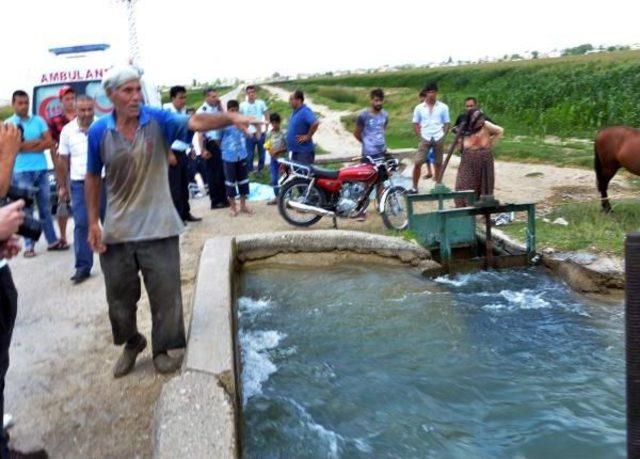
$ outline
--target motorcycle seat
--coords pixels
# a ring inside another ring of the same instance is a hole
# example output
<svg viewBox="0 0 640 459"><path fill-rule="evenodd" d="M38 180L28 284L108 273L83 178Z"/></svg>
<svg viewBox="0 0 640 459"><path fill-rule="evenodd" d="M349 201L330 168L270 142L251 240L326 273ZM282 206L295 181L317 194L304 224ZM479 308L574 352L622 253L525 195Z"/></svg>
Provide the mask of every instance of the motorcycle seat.
<svg viewBox="0 0 640 459"><path fill-rule="evenodd" d="M332 179L337 179L339 174L339 170L334 170L321 168L311 165L310 168L312 174L319 178Z"/></svg>

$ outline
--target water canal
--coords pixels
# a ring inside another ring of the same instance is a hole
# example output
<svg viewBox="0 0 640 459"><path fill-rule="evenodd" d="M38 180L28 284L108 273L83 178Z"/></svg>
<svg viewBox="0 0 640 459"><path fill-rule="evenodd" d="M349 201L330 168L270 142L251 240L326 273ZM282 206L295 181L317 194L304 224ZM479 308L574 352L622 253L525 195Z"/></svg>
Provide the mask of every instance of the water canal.
<svg viewBox="0 0 640 459"><path fill-rule="evenodd" d="M485 272L429 280L404 269L346 264L323 270L270 267L244 271L238 307L243 366L243 457L330 457L475 458L624 457L625 447L623 304L606 304L577 295L543 271L535 268L502 272Z"/></svg>

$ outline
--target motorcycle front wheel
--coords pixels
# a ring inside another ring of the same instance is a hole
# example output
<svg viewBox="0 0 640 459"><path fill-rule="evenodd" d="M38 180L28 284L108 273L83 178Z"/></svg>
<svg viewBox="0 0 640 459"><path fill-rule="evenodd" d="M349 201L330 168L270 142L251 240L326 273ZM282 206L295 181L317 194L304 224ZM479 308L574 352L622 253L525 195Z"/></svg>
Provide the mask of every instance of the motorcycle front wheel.
<svg viewBox="0 0 640 459"><path fill-rule="evenodd" d="M312 206L321 207L324 201L324 193L318 188L313 186L309 189L310 181L300 178L295 178L282 185L278 198L278 209L280 214L289 224L300 227L307 227L312 225L319 221L322 217L313 213L303 212L292 208L288 205L289 201L298 202Z"/></svg>
<svg viewBox="0 0 640 459"><path fill-rule="evenodd" d="M384 210L381 214L384 225L389 229L398 231L402 231L408 228L408 215L406 203L406 196L407 190L401 186L393 186L383 194L383 200L382 207Z"/></svg>

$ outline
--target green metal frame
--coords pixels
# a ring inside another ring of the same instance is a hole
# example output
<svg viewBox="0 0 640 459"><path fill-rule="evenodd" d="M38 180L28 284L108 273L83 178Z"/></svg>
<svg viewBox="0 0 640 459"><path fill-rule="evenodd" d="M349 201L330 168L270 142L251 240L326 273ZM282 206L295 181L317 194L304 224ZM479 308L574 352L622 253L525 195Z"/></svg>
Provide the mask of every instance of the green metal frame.
<svg viewBox="0 0 640 459"><path fill-rule="evenodd" d="M498 213L506 213L527 211L527 227L525 236L526 242L526 256L528 263L534 258L536 245L535 226L535 204L531 203L524 203L522 204L505 204L489 208L477 207L469 207L441 210L437 211L442 223L441 228L443 239L440 245L440 256L444 264L448 264L452 261L451 256L451 244L447 236L451 231L454 224L455 220L461 216L471 216L475 221L475 217L479 215L488 215Z"/></svg>
<svg viewBox="0 0 640 459"><path fill-rule="evenodd" d="M524 258L528 264L535 256L536 237L535 232L535 204L531 203L515 204L500 204L488 207L474 206L477 202L474 191L453 191L441 185L435 187L429 194L421 194L407 195L407 205L409 228L415 235L419 242L427 248L439 248L441 263L448 268L453 264L452 255L453 249L461 246L466 247L477 248L476 221L476 216L527 211L526 250ZM425 213L416 213L414 204L418 202L433 202L438 201L438 210ZM472 206L462 208L451 208L445 209L445 202L464 197Z"/></svg>
<svg viewBox="0 0 640 459"><path fill-rule="evenodd" d="M449 223L448 233L443 232L442 221L439 211L445 210L445 202L458 198L465 198L471 203L475 203L475 193L471 191L452 191L445 187L435 188L430 194L416 194L407 196L407 206L409 227L423 246L433 248L441 246L444 238L447 246L453 245L458 246L462 245L475 247L477 242L475 235L475 217L462 215L457 217L453 217ZM414 204L418 202L434 202L438 202L438 211L425 213L416 213Z"/></svg>

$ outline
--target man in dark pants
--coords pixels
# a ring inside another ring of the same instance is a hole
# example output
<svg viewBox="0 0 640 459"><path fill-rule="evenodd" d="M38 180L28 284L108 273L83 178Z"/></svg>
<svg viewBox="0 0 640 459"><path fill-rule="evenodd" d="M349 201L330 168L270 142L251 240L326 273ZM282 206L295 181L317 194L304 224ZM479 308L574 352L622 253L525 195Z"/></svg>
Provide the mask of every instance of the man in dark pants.
<svg viewBox="0 0 640 459"><path fill-rule="evenodd" d="M189 144L192 132L219 129L231 124L244 126L256 120L233 113L180 115L144 105L139 71L133 67L111 68L101 83L114 108L113 113L103 117L91 125L88 135L88 160L85 184L89 222L89 243L93 250L99 252L104 278L114 344L123 346L122 353L113 370L114 378L122 377L133 369L137 357L146 347L147 341L137 328L137 304L141 295L140 273L147 290L152 319L151 336L154 366L159 373L173 372L180 367L181 358L169 355L168 350L185 348L186 340L183 316L180 276L179 234L185 229L172 203L167 177L168 167L175 159L168 148L177 138ZM99 198L102 185L101 173L104 167L106 172L104 180L107 191L107 203L104 230L99 221Z"/></svg>
<svg viewBox="0 0 640 459"><path fill-rule="evenodd" d="M186 155L190 145L180 140L175 140L171 146L171 150L176 158L176 164L169 167L169 182L172 199L178 213L184 222L198 222L202 219L191 215L189 201L189 183L190 179L189 164L189 159ZM186 114L186 88L183 86L174 86L170 88L170 94L171 102L164 104L163 108L177 114Z"/></svg>
<svg viewBox="0 0 640 459"><path fill-rule="evenodd" d="M15 234L24 220L24 202L22 200L0 207L0 251L0 420L4 414L4 394L5 378L9 365L9 350L17 312L17 292L12 277L11 272L6 260L16 255L20 249L20 241ZM21 145L21 133L15 125L0 125L0 196L5 197L8 191L15 159ZM42 451L27 454L8 449L9 438L5 431L0 428L0 459L6 459L16 457L47 458L46 452Z"/></svg>
<svg viewBox="0 0 640 459"><path fill-rule="evenodd" d="M226 195L224 180L224 174L222 157L218 142L220 133L216 130L211 130L206 132L198 134L198 140L202 154L206 170L206 178L208 186L212 209L217 208L228 207L229 205ZM223 112L223 108L217 92L214 88L208 88L204 90L205 101L202 106L198 109L196 113L210 113L214 114Z"/></svg>
<svg viewBox="0 0 640 459"><path fill-rule="evenodd" d="M304 95L302 91L296 90L290 96L289 101L293 111L288 124L286 140L286 145L291 152L291 160L303 164L313 164L315 157L315 150L312 138L317 130L320 123L314 113L308 106L304 104Z"/></svg>

